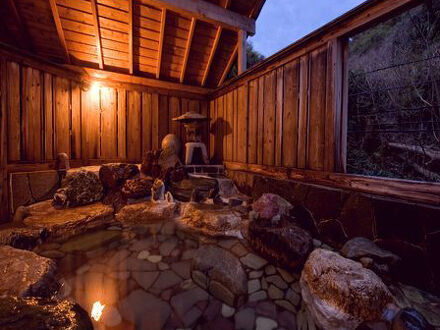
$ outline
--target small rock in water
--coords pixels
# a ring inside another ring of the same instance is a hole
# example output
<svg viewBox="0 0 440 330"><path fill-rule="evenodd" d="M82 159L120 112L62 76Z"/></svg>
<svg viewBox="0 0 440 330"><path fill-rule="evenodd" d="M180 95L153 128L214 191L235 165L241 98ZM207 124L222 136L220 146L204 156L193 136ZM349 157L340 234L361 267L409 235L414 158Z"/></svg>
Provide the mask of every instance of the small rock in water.
<svg viewBox="0 0 440 330"><path fill-rule="evenodd" d="M149 256L150 258L150 252L147 250L146 250L139 252L139 253L137 257L138 259L143 260L148 259Z"/></svg>
<svg viewBox="0 0 440 330"><path fill-rule="evenodd" d="M261 269L264 266L268 263L266 260L254 254L250 253L243 257L239 260L246 266L252 269L257 270Z"/></svg>
<svg viewBox="0 0 440 330"><path fill-rule="evenodd" d="M234 315L235 311L235 308L231 307L226 304L224 304L223 303L221 312L223 317L228 318Z"/></svg>
<svg viewBox="0 0 440 330"><path fill-rule="evenodd" d="M278 325L277 322L271 319L263 317L257 317L256 322L256 329L259 330L271 330L277 328Z"/></svg>
<svg viewBox="0 0 440 330"><path fill-rule="evenodd" d="M250 295L249 297L249 301L251 302L255 302L259 301L264 300L267 298L267 294L266 291L261 290L261 291L256 292Z"/></svg>
<svg viewBox="0 0 440 330"><path fill-rule="evenodd" d="M119 312L115 307L110 306L106 308L103 310L102 321L107 327L114 327L120 324L122 320L121 316Z"/></svg>
<svg viewBox="0 0 440 330"><path fill-rule="evenodd" d="M151 255L147 257L147 260L151 262L152 263L158 263L162 260L162 256L158 255Z"/></svg>

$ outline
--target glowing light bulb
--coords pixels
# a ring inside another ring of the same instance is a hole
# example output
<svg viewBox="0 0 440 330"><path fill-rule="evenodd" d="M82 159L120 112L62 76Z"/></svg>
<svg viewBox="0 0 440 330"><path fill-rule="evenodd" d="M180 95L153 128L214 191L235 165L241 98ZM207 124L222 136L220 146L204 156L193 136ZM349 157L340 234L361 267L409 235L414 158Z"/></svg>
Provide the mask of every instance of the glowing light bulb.
<svg viewBox="0 0 440 330"><path fill-rule="evenodd" d="M95 321L99 321L102 315L102 312L105 307L106 306L102 304L98 301L93 304L91 312L91 316Z"/></svg>

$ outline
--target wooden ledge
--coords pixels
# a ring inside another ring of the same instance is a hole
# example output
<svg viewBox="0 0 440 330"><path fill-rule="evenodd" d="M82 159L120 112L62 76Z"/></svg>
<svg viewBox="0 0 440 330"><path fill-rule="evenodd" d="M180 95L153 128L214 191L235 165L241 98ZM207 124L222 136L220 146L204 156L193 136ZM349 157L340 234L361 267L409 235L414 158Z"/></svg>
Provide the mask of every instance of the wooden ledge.
<svg viewBox="0 0 440 330"><path fill-rule="evenodd" d="M294 169L230 162L225 162L225 166L227 170L238 171L242 171L283 180L290 180L336 188L345 189L366 193L402 199L419 203L435 205L440 205L440 184L414 181L364 176L298 169Z"/></svg>

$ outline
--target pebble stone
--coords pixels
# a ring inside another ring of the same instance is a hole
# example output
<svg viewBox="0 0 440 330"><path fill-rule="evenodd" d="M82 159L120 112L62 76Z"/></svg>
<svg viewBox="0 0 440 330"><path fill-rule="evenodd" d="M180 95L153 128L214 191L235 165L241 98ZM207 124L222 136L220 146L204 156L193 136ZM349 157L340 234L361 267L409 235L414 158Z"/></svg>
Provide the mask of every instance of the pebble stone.
<svg viewBox="0 0 440 330"><path fill-rule="evenodd" d="M256 292L261 289L261 285L259 279L253 279L249 281L248 282L248 294L252 294L252 293Z"/></svg>
<svg viewBox="0 0 440 330"><path fill-rule="evenodd" d="M261 278L263 276L264 272L262 271L251 271L249 274L249 278L252 279Z"/></svg>
<svg viewBox="0 0 440 330"><path fill-rule="evenodd" d="M143 260L147 259L150 255L150 252L148 250L144 250L140 252L139 253L137 257L138 259Z"/></svg>
<svg viewBox="0 0 440 330"><path fill-rule="evenodd" d="M228 318L234 315L235 313L235 308L231 307L226 304L222 304L222 306L221 313L223 317Z"/></svg>
<svg viewBox="0 0 440 330"><path fill-rule="evenodd" d="M245 308L236 313L234 317L235 323L235 328L238 329L246 330L250 330L254 329L255 319L255 310L251 308Z"/></svg>
<svg viewBox="0 0 440 330"><path fill-rule="evenodd" d="M255 302L259 301L264 300L267 298L267 292L262 290L251 294L249 297L249 301L251 302Z"/></svg>
<svg viewBox="0 0 440 330"><path fill-rule="evenodd" d="M104 310L103 309L102 322L108 327L114 327L118 325L122 322L122 318L118 310L114 307L110 306L106 306Z"/></svg>
<svg viewBox="0 0 440 330"><path fill-rule="evenodd" d="M158 255L150 255L146 258L149 262L154 263L158 263L162 260L162 256Z"/></svg>
<svg viewBox="0 0 440 330"><path fill-rule="evenodd" d="M269 283L273 284L279 288L279 289L283 289L283 290L288 288L288 287L287 283L279 276L277 275L273 275L268 277L267 276L266 281Z"/></svg>
<svg viewBox="0 0 440 330"><path fill-rule="evenodd" d="M256 330L272 330L276 328L277 328L278 325L277 322L271 319L263 317L257 317L256 322Z"/></svg>
<svg viewBox="0 0 440 330"><path fill-rule="evenodd" d="M248 267L254 270L258 270L265 266L268 262L264 259L252 253L250 253L240 259L243 264Z"/></svg>
<svg viewBox="0 0 440 330"><path fill-rule="evenodd" d="M268 291L269 298L273 300L282 299L284 296L284 292L280 290L280 289L275 286L271 284L269 287L267 293Z"/></svg>
<svg viewBox="0 0 440 330"><path fill-rule="evenodd" d="M267 265L265 268L265 274L268 275L272 275L276 274L276 270L274 266L270 265Z"/></svg>

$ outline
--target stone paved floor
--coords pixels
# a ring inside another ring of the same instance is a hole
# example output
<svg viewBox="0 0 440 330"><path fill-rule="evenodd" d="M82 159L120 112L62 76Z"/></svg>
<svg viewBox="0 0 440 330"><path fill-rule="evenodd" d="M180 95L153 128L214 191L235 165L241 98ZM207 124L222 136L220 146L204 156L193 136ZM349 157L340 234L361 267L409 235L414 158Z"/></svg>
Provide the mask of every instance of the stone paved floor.
<svg viewBox="0 0 440 330"><path fill-rule="evenodd" d="M298 274L290 274L283 270L275 267L250 251L245 240L233 239L215 239L204 237L195 237L177 231L173 221L161 224L145 225L133 228L125 228L113 226L104 230L88 233L66 241L42 245L35 250L41 255L57 259L59 264L59 278L63 285L60 296L73 299L90 312L94 302L99 301L105 306L101 320L94 324L96 329L298 329L311 329L315 328L302 305ZM237 310L221 302L193 283L191 276L191 260L198 247L203 244L214 244L233 253L242 264L248 276L248 298L246 303Z"/></svg>

